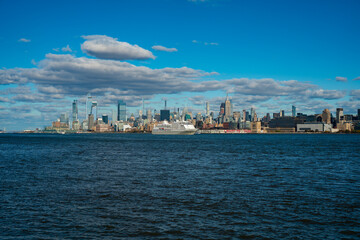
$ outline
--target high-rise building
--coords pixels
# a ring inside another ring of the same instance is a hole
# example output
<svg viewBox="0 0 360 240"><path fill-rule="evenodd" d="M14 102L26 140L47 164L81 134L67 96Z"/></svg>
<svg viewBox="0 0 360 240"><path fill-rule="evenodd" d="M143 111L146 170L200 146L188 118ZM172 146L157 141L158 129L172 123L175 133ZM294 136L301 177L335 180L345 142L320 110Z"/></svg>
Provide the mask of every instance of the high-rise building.
<svg viewBox="0 0 360 240"><path fill-rule="evenodd" d="M102 121L106 124L110 123L109 122L109 120L108 115L104 114L102 116Z"/></svg>
<svg viewBox="0 0 360 240"><path fill-rule="evenodd" d="M336 122L339 123L343 120L344 117L343 108L337 108L336 111Z"/></svg>
<svg viewBox="0 0 360 240"><path fill-rule="evenodd" d="M164 121L165 120L170 121L170 110L169 110L163 109L165 110L160 110L160 121Z"/></svg>
<svg viewBox="0 0 360 240"><path fill-rule="evenodd" d="M117 108L118 112L117 119L119 121L124 121L125 123L126 119L126 103L122 100L118 100L118 110Z"/></svg>
<svg viewBox="0 0 360 240"><path fill-rule="evenodd" d="M210 113L210 108L208 100L206 103L206 117L208 117Z"/></svg>
<svg viewBox="0 0 360 240"><path fill-rule="evenodd" d="M219 115L222 116L225 114L225 103L221 103L220 108L220 110Z"/></svg>
<svg viewBox="0 0 360 240"><path fill-rule="evenodd" d="M322 113L322 121L327 124L331 124L331 114L329 110L330 109L324 109Z"/></svg>
<svg viewBox="0 0 360 240"><path fill-rule="evenodd" d="M225 117L230 117L232 113L231 104L230 100L229 99L227 95L225 103Z"/></svg>
<svg viewBox="0 0 360 240"><path fill-rule="evenodd" d="M77 102L79 101L75 100L74 100L72 104L72 122L74 122L78 120L78 106Z"/></svg>
<svg viewBox="0 0 360 240"><path fill-rule="evenodd" d="M296 117L296 107L294 106L292 106L292 117Z"/></svg>
<svg viewBox="0 0 360 240"><path fill-rule="evenodd" d="M246 122L246 117L247 119L246 114L246 110L243 110L243 116L242 114L243 118L242 120L244 121L242 122Z"/></svg>
<svg viewBox="0 0 360 240"><path fill-rule="evenodd" d="M91 106L90 114L93 114L94 115L94 119L97 119L97 108L98 104L97 106L97 101L92 101Z"/></svg>
<svg viewBox="0 0 360 240"><path fill-rule="evenodd" d="M147 112L147 118L150 123L152 120L152 118L151 109L148 109Z"/></svg>
<svg viewBox="0 0 360 240"><path fill-rule="evenodd" d="M94 124L94 115L93 114L89 114L88 117L88 130L91 130L93 128Z"/></svg>
<svg viewBox="0 0 360 240"><path fill-rule="evenodd" d="M89 113L90 113L90 109L88 109L92 107L91 106L92 97L90 93L87 95L86 102L86 106L85 104L86 108L86 112L85 110L86 117L86 119Z"/></svg>
<svg viewBox="0 0 360 240"><path fill-rule="evenodd" d="M360 120L360 108L359 110L358 108L357 113L358 120Z"/></svg>
<svg viewBox="0 0 360 240"><path fill-rule="evenodd" d="M280 110L280 114L279 112L280 116L280 117L284 117L285 115L285 111L284 110Z"/></svg>
<svg viewBox="0 0 360 240"><path fill-rule="evenodd" d="M69 122L69 117L68 113L62 113L60 116L60 123L64 123L68 124Z"/></svg>
<svg viewBox="0 0 360 240"><path fill-rule="evenodd" d="M255 109L253 108L251 108L251 117L250 121L253 122L255 117Z"/></svg>

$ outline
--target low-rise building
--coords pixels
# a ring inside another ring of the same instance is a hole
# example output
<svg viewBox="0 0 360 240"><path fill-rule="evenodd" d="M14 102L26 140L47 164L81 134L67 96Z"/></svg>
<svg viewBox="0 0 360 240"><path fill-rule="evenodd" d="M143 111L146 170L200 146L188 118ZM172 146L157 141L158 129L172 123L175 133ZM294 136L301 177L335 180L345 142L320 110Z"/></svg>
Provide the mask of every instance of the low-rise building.
<svg viewBox="0 0 360 240"><path fill-rule="evenodd" d="M331 124L328 124L319 122L317 123L307 123L297 124L297 131L300 132L330 132L332 131L332 127Z"/></svg>

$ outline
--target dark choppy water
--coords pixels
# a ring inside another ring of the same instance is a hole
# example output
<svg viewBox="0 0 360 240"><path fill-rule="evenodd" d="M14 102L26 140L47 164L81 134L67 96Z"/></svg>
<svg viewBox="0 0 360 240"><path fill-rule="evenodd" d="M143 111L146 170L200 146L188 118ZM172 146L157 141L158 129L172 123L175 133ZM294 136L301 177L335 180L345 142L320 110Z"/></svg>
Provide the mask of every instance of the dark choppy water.
<svg viewBox="0 0 360 240"><path fill-rule="evenodd" d="M0 238L29 239L78 238L91 239L95 238L116 239L120 238L153 239L169 238L180 239L227 239L231 238L258 239L351 239L360 238L360 135L208 135L186 136L157 136L141 134L123 135L118 134L46 135L13 135L1 134L0 142Z"/></svg>

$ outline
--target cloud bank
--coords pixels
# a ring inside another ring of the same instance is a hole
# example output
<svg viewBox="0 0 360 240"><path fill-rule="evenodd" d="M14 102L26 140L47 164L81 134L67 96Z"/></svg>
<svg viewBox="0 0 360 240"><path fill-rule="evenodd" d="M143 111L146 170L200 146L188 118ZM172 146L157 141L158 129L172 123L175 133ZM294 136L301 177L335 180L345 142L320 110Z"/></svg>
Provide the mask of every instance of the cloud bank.
<svg viewBox="0 0 360 240"><path fill-rule="evenodd" d="M87 40L81 45L81 50L91 56L101 59L124 60L138 60L155 59L155 56L151 52L136 45L132 45L126 42L117 41L117 38L114 38L103 35L91 35L82 37Z"/></svg>

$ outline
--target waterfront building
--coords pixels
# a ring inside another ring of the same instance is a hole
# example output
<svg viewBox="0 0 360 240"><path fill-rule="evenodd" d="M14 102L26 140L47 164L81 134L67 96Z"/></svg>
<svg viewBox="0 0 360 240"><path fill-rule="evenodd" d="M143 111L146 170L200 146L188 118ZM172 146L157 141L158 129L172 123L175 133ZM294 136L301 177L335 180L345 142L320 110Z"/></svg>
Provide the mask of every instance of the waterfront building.
<svg viewBox="0 0 360 240"><path fill-rule="evenodd" d="M316 132L330 132L332 131L332 127L331 124L327 124L322 122L323 123L317 122L319 123L305 123L297 124L297 131L300 132L305 132L309 131Z"/></svg>
<svg viewBox="0 0 360 240"><path fill-rule="evenodd" d="M92 130L92 129L94 126L94 115L93 114L89 114L88 117L88 129L86 130Z"/></svg>
<svg viewBox="0 0 360 240"><path fill-rule="evenodd" d="M268 131L273 132L279 131L280 132L295 132L297 124L300 124L304 122L303 120L296 118L288 116L284 116L284 117L272 119L269 123L269 127Z"/></svg>
<svg viewBox="0 0 360 240"><path fill-rule="evenodd" d="M254 120L255 118L255 113L256 115L255 110L254 108L251 108L251 114L250 121L252 122L256 120Z"/></svg>
<svg viewBox="0 0 360 240"><path fill-rule="evenodd" d="M117 110L118 110L117 120L120 121L124 121L124 123L127 119L126 118L126 103L122 100L118 100Z"/></svg>
<svg viewBox="0 0 360 240"><path fill-rule="evenodd" d="M246 122L246 110L241 111L243 112L242 118L242 122Z"/></svg>
<svg viewBox="0 0 360 240"><path fill-rule="evenodd" d="M292 117L296 117L296 107L292 105Z"/></svg>
<svg viewBox="0 0 360 240"><path fill-rule="evenodd" d="M336 123L341 123L339 122L343 121L344 114L343 112L343 108L337 108L336 111Z"/></svg>
<svg viewBox="0 0 360 240"><path fill-rule="evenodd" d="M273 119L276 118L280 118L280 113L273 113Z"/></svg>
<svg viewBox="0 0 360 240"><path fill-rule="evenodd" d="M360 120L360 108L359 110L358 108L357 113L358 120Z"/></svg>

